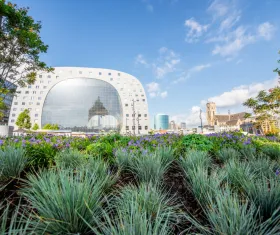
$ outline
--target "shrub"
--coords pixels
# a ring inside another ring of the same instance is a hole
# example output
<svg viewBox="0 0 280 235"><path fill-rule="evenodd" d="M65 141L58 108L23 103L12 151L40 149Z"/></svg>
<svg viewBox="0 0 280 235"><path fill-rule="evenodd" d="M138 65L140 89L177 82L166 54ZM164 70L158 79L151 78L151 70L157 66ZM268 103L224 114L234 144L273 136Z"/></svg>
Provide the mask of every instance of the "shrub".
<svg viewBox="0 0 280 235"><path fill-rule="evenodd" d="M16 148L12 146L8 146L3 150L0 149L0 182L4 182L10 179L14 178L19 177L25 168L28 162L25 152L23 148Z"/></svg>
<svg viewBox="0 0 280 235"><path fill-rule="evenodd" d="M271 159L276 160L280 160L280 146L279 144L277 145L267 145L262 148L263 153L270 157Z"/></svg>
<svg viewBox="0 0 280 235"><path fill-rule="evenodd" d="M59 125L57 124L52 124L48 123L44 125L42 129L47 130L59 130Z"/></svg>
<svg viewBox="0 0 280 235"><path fill-rule="evenodd" d="M187 135L182 138L182 143L185 145L186 149L194 149L204 151L209 151L213 147L212 143L206 136L198 134L189 134L191 135Z"/></svg>
<svg viewBox="0 0 280 235"><path fill-rule="evenodd" d="M104 186L109 178L109 176L102 178L93 172L88 173L88 170L80 170L76 172L69 170L62 170L50 169L47 171L41 171L36 175L28 174L26 182L25 180L26 187L21 190L23 196L27 198L30 202L32 207L36 209L36 214L34 214L34 222L39 223L37 228L38 232L42 232L52 234L85 234L90 230L84 221L95 225L99 219L101 210L101 202L104 195L103 194Z"/></svg>
<svg viewBox="0 0 280 235"><path fill-rule="evenodd" d="M76 169L74 168L79 168L83 166L83 164L85 164L87 156L88 155L83 154L77 150L73 150L67 149L63 151L58 153L55 158L55 162L58 167Z"/></svg>
<svg viewBox="0 0 280 235"><path fill-rule="evenodd" d="M232 148L221 148L223 149L219 150L216 156L217 159L224 163L231 159L238 159L240 157L240 153L236 150Z"/></svg>
<svg viewBox="0 0 280 235"><path fill-rule="evenodd" d="M38 130L39 129L39 125L36 123L35 123L32 129L33 130Z"/></svg>
<svg viewBox="0 0 280 235"><path fill-rule="evenodd" d="M240 148L241 157L245 159L255 159L257 156L257 152L256 148L250 145L245 145L243 146L242 146L241 150Z"/></svg>
<svg viewBox="0 0 280 235"><path fill-rule="evenodd" d="M90 144L86 149L87 153L95 157L99 157L99 155L103 159L107 161L112 162L114 161L113 154L113 147L111 144L104 142L98 142L96 143Z"/></svg>
<svg viewBox="0 0 280 235"><path fill-rule="evenodd" d="M113 234L117 235L121 234L126 235L137 235L172 234L172 229L176 225L179 214L177 211L178 206L173 204L173 202L166 194L162 193L160 189L150 184L140 184L139 188L132 186L127 186L121 191L120 196L111 201L110 209L115 216L111 219L109 213L105 213L105 220L106 222L104 226L100 226L101 234Z"/></svg>

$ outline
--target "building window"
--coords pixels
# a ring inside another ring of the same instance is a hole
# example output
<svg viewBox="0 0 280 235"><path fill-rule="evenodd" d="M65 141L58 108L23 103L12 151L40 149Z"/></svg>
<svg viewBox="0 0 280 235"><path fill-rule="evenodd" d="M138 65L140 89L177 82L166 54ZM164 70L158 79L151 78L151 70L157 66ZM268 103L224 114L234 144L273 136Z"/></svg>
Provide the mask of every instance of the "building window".
<svg viewBox="0 0 280 235"><path fill-rule="evenodd" d="M36 91L33 91L33 94L36 94Z"/></svg>
<svg viewBox="0 0 280 235"><path fill-rule="evenodd" d="M111 73L108 73L109 76L111 76Z"/></svg>
<svg viewBox="0 0 280 235"><path fill-rule="evenodd" d="M35 114L35 117L38 117L38 114Z"/></svg>
<svg viewBox="0 0 280 235"><path fill-rule="evenodd" d="M102 75L101 71L100 73L99 71L99 75Z"/></svg>
<svg viewBox="0 0 280 235"><path fill-rule="evenodd" d="M113 78L110 78L110 81L113 81Z"/></svg>
<svg viewBox="0 0 280 235"><path fill-rule="evenodd" d="M148 130L148 126L145 126L145 130Z"/></svg>
<svg viewBox="0 0 280 235"><path fill-rule="evenodd" d="M143 102L145 102L145 99L142 99Z"/></svg>
<svg viewBox="0 0 280 235"><path fill-rule="evenodd" d="M37 84L36 89L39 89L39 86Z"/></svg>
<svg viewBox="0 0 280 235"><path fill-rule="evenodd" d="M135 126L132 126L132 130L135 130Z"/></svg>
<svg viewBox="0 0 280 235"><path fill-rule="evenodd" d="M24 111L24 108L19 109L22 111Z"/></svg>
<svg viewBox="0 0 280 235"><path fill-rule="evenodd" d="M29 94L29 91L25 91L25 94Z"/></svg>
<svg viewBox="0 0 280 235"><path fill-rule="evenodd" d="M13 119L10 121L13 123L16 121Z"/></svg>
<svg viewBox="0 0 280 235"><path fill-rule="evenodd" d="M29 105L32 105L33 103L34 102L29 102Z"/></svg>
<svg viewBox="0 0 280 235"><path fill-rule="evenodd" d="M43 80L41 80L40 82L42 85L43 81Z"/></svg>
<svg viewBox="0 0 280 235"><path fill-rule="evenodd" d="M140 126L138 126L138 130L142 130L142 127Z"/></svg>
<svg viewBox="0 0 280 235"><path fill-rule="evenodd" d="M126 117L129 117L129 114L126 114Z"/></svg>
<svg viewBox="0 0 280 235"><path fill-rule="evenodd" d="M25 102L22 102L22 105L25 105Z"/></svg>
<svg viewBox="0 0 280 235"><path fill-rule="evenodd" d="M12 114L12 117L15 117L15 114Z"/></svg>
<svg viewBox="0 0 280 235"><path fill-rule="evenodd" d="M132 114L132 117L135 117L135 114Z"/></svg>
<svg viewBox="0 0 280 235"><path fill-rule="evenodd" d="M36 105L40 105L40 102L37 102Z"/></svg>
<svg viewBox="0 0 280 235"><path fill-rule="evenodd" d="M49 78L51 78L51 75L46 76Z"/></svg>
<svg viewBox="0 0 280 235"><path fill-rule="evenodd" d="M122 74L118 73L118 77L119 76Z"/></svg>
<svg viewBox="0 0 280 235"><path fill-rule="evenodd" d="M14 102L14 105L18 105L18 102Z"/></svg>
<svg viewBox="0 0 280 235"><path fill-rule="evenodd" d="M144 117L147 117L147 114L144 114Z"/></svg>
<svg viewBox="0 0 280 235"><path fill-rule="evenodd" d="M82 71L79 71L79 74L82 74Z"/></svg>
<svg viewBox="0 0 280 235"><path fill-rule="evenodd" d="M43 94L45 92L41 91L40 90L40 94Z"/></svg>
<svg viewBox="0 0 280 235"><path fill-rule="evenodd" d="M128 107L128 104L125 104L126 107Z"/></svg>
<svg viewBox="0 0 280 235"><path fill-rule="evenodd" d="M56 79L60 78L58 77L60 76L56 76Z"/></svg>
<svg viewBox="0 0 280 235"><path fill-rule="evenodd" d="M39 78L42 78L42 75L39 75Z"/></svg>
<svg viewBox="0 0 280 235"><path fill-rule="evenodd" d="M141 114L138 114L138 117L141 117Z"/></svg>
<svg viewBox="0 0 280 235"><path fill-rule="evenodd" d="M43 89L47 89L47 86L44 86Z"/></svg>
<svg viewBox="0 0 280 235"><path fill-rule="evenodd" d="M31 85L28 85L28 88L31 88Z"/></svg>
<svg viewBox="0 0 280 235"><path fill-rule="evenodd" d="M16 111L17 109L18 108L13 108L13 111Z"/></svg>
<svg viewBox="0 0 280 235"><path fill-rule="evenodd" d="M38 100L41 100L41 97L38 97Z"/></svg>
<svg viewBox="0 0 280 235"><path fill-rule="evenodd" d="M19 94L21 94L21 91L16 92Z"/></svg>
<svg viewBox="0 0 280 235"><path fill-rule="evenodd" d="M30 111L33 109L29 108L27 109Z"/></svg>
<svg viewBox="0 0 280 235"><path fill-rule="evenodd" d="M129 126L126 126L126 130L129 130Z"/></svg>

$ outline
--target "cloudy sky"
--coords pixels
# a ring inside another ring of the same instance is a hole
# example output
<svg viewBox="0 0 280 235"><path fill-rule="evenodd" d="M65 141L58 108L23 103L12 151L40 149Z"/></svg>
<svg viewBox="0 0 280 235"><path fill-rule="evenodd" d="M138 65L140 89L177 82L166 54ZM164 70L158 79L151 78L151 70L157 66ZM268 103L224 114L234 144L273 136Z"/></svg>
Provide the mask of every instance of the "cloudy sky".
<svg viewBox="0 0 280 235"><path fill-rule="evenodd" d="M48 54L41 57L52 66L74 66L111 68L129 73L137 77L145 87L148 96L149 110L151 117L158 113L167 113L177 122L184 121L190 126L197 126L199 122L199 113L200 107L205 113L205 104L208 100L217 102L218 113L241 111L249 111L242 107L242 102L248 98L256 95L259 90L268 89L277 84L276 74L272 72L277 65L276 61L280 58L277 53L280 49L280 19L279 15L280 1L276 0L78 0L12 0L20 6L29 6L31 15L42 22L42 38L49 46Z"/></svg>

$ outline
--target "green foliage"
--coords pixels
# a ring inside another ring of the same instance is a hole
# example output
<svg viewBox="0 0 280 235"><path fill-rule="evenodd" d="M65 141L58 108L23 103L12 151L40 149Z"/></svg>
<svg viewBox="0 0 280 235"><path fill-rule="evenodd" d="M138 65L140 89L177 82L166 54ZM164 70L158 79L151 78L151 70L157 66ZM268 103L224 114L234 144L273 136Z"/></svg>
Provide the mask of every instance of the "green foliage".
<svg viewBox="0 0 280 235"><path fill-rule="evenodd" d="M185 157L181 159L181 161L183 164L183 168L186 169L190 170L194 170L199 167L202 167L207 169L210 167L211 163L211 159L208 154L207 152L194 150L189 150L185 155Z"/></svg>
<svg viewBox="0 0 280 235"><path fill-rule="evenodd" d="M58 153L55 157L55 162L57 166L63 168L67 168L74 169L82 167L85 163L88 156L84 154L83 154L77 150L65 149L65 150Z"/></svg>
<svg viewBox="0 0 280 235"><path fill-rule="evenodd" d="M271 159L276 160L280 160L280 145L276 145L276 144L274 145L267 145L263 146L262 151L265 154L271 158Z"/></svg>
<svg viewBox="0 0 280 235"><path fill-rule="evenodd" d="M14 178L18 178L25 168L28 162L23 148L16 148L12 146L7 146L4 151L0 149L0 182L4 182Z"/></svg>
<svg viewBox="0 0 280 235"><path fill-rule="evenodd" d="M240 153L236 150L232 148L221 148L223 149L219 150L216 156L217 159L224 163L230 160L231 159L238 159L240 157Z"/></svg>
<svg viewBox="0 0 280 235"><path fill-rule="evenodd" d="M206 136L197 134L189 134L191 135L187 135L182 138L182 143L185 147L187 149L195 149L203 151L208 151L212 148L212 144Z"/></svg>
<svg viewBox="0 0 280 235"><path fill-rule="evenodd" d="M36 123L35 123L32 129L33 130L38 130L39 129L39 125Z"/></svg>
<svg viewBox="0 0 280 235"><path fill-rule="evenodd" d="M26 182L25 180L26 187L21 190L23 196L30 200L32 207L36 209L36 215L34 212L34 223L40 223L37 227L37 231L52 234L86 234L90 230L84 221L95 226L100 217L104 186L109 178L109 175L105 178L99 177L96 173L81 169L75 173L73 170L51 169L47 171L41 171L37 174L28 174Z"/></svg>
<svg viewBox="0 0 280 235"><path fill-rule="evenodd" d="M3 68L0 77L0 86L1 94L5 94L4 97L8 95L14 95L16 91L15 86L23 87L27 85L32 84L35 82L37 71L52 71L53 69L47 67L45 63L40 60L39 55L47 52L47 47L42 41L40 36L41 24L40 22L35 22L33 18L28 13L28 8L20 8L15 4L8 3L2 0L0 2L0 67Z"/></svg>
<svg viewBox="0 0 280 235"><path fill-rule="evenodd" d="M89 154L95 157L101 157L105 160L111 162L113 161L113 148L112 144L105 142L96 142L98 143L94 143L87 146L86 151Z"/></svg>
<svg viewBox="0 0 280 235"><path fill-rule="evenodd" d="M150 184L141 184L138 188L134 186L127 186L121 191L120 196L114 199L110 204L111 210L116 211L113 220L108 213L105 213L106 222L104 227L100 226L101 234L113 234L117 235L121 234L126 235L137 235L172 234L172 228L176 225L179 214L177 211L178 206L174 205L174 203L166 194L162 193L160 189Z"/></svg>
<svg viewBox="0 0 280 235"><path fill-rule="evenodd" d="M159 148L153 153L141 154L135 158L131 160L130 166L130 170L134 173L139 181L142 182L157 184L161 183L163 179L164 174L174 159L172 150L169 148Z"/></svg>
<svg viewBox="0 0 280 235"><path fill-rule="evenodd" d="M17 119L16 124L19 128L28 129L32 128L31 127L31 125L29 111L30 110L26 109L24 111L20 113Z"/></svg>
<svg viewBox="0 0 280 235"><path fill-rule="evenodd" d="M58 124L52 124L48 123L44 125L42 129L47 130L59 130L59 128Z"/></svg>

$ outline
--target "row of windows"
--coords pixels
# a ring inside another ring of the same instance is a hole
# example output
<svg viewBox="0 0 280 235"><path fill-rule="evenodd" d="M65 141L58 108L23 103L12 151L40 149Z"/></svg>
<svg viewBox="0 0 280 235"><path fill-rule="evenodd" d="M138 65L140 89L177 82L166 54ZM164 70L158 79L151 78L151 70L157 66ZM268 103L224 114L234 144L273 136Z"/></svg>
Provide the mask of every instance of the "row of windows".
<svg viewBox="0 0 280 235"><path fill-rule="evenodd" d="M51 78L51 75L47 75L47 78ZM39 78L42 78L43 76L44 75L39 75ZM83 72L81 71L79 71L79 74L83 74ZM99 72L99 75L102 75L102 72ZM109 73L107 74L110 76L113 74ZM118 76L121 76L121 73L118 73ZM93 73L91 71L88 73ZM69 72L72 73L72 71ZM55 77L58 78L58 76Z"/></svg>
<svg viewBox="0 0 280 235"><path fill-rule="evenodd" d="M30 102L27 104L32 105L33 105L33 102ZM18 105L18 102L14 102L14 105ZM22 105L26 105L26 102L22 102ZM36 105L40 105L40 102L37 102Z"/></svg>
<svg viewBox="0 0 280 235"><path fill-rule="evenodd" d="M126 117L129 117L129 114L126 114ZM132 117L135 117L135 114L132 114ZM141 114L138 114L138 117L141 117ZM147 114L144 114L144 117L147 117Z"/></svg>
<svg viewBox="0 0 280 235"><path fill-rule="evenodd" d="M17 115L13 113L12 116L13 117L15 117ZM40 115L36 114L33 116L37 117ZM30 111L32 109L27 109Z"/></svg>
<svg viewBox="0 0 280 235"><path fill-rule="evenodd" d="M11 119L11 123L14 123L16 121L13 119ZM38 123L38 119L35 119L34 122L37 123Z"/></svg>
<svg viewBox="0 0 280 235"><path fill-rule="evenodd" d="M25 91L25 94L30 94L30 92L29 91ZM32 91L33 94L36 94L38 92L36 91ZM40 91L40 94L43 94L44 92L45 91ZM16 93L20 94L23 92L19 91Z"/></svg>
<svg viewBox="0 0 280 235"><path fill-rule="evenodd" d="M142 130L142 126L138 126L138 130ZM126 126L126 130L129 130L129 126ZM132 126L132 130L135 130L135 126ZM145 126L145 130L148 130L148 126Z"/></svg>

